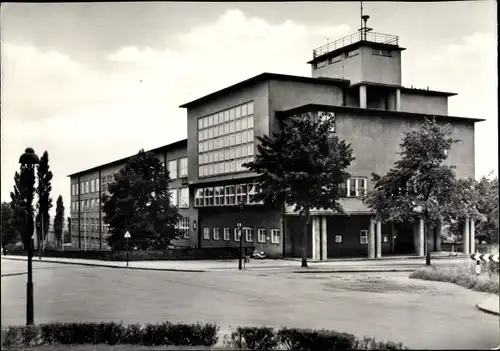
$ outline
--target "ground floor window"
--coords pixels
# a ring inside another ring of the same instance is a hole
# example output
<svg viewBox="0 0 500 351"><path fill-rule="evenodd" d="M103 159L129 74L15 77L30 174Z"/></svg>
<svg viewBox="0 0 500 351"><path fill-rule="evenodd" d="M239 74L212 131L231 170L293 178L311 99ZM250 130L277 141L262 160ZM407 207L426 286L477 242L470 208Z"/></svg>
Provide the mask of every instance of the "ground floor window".
<svg viewBox="0 0 500 351"><path fill-rule="evenodd" d="M213 228L213 239L216 240L220 240L220 228Z"/></svg>
<svg viewBox="0 0 500 351"><path fill-rule="evenodd" d="M206 227L205 227L203 232L204 234L204 239L208 240L209 238L210 240L210 228Z"/></svg>
<svg viewBox="0 0 500 351"><path fill-rule="evenodd" d="M366 230L361 230L360 233L360 244L367 244L368 242L368 231Z"/></svg>
<svg viewBox="0 0 500 351"><path fill-rule="evenodd" d="M235 228L234 231L234 241L235 241L239 242L241 237L241 230L239 228Z"/></svg>
<svg viewBox="0 0 500 351"><path fill-rule="evenodd" d="M335 243L342 243L342 235L335 235Z"/></svg>
<svg viewBox="0 0 500 351"><path fill-rule="evenodd" d="M230 239L230 228L224 228L224 234L223 232L224 238L225 241L229 241Z"/></svg>
<svg viewBox="0 0 500 351"><path fill-rule="evenodd" d="M260 243L265 243L266 241L266 229L258 229L258 234L257 241Z"/></svg>
<svg viewBox="0 0 500 351"><path fill-rule="evenodd" d="M245 228L243 229L245 236L246 243L247 242L253 242L253 228Z"/></svg>
<svg viewBox="0 0 500 351"><path fill-rule="evenodd" d="M280 242L280 230L278 229L271 229L271 243L275 244L279 244Z"/></svg>
<svg viewBox="0 0 500 351"><path fill-rule="evenodd" d="M182 237L186 239L190 237L189 232L190 228L189 223L189 218L187 217L183 217L179 220L178 225L178 229L180 230Z"/></svg>

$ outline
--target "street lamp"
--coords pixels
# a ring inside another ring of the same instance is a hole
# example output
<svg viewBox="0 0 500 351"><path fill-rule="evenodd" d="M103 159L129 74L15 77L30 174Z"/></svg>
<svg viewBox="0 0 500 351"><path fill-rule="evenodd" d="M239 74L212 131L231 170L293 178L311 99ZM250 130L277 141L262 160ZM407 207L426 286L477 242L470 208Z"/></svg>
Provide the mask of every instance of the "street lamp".
<svg viewBox="0 0 500 351"><path fill-rule="evenodd" d="M22 165L26 166L28 172L31 177L29 182L27 178L22 179L26 182L27 197L25 213L27 215L25 228L26 232L25 234L27 246L28 256L27 298L26 307L26 325L34 325L34 308L33 285L32 269L33 247L33 225L28 226L28 221L33 222L32 208L33 192L33 183L30 181L35 178L34 166L39 163L39 157L37 156L32 148L27 148L24 153L20 156L19 163Z"/></svg>
<svg viewBox="0 0 500 351"><path fill-rule="evenodd" d="M243 245L243 241L242 224L239 222L237 225L239 232L240 239L239 242L239 260L238 269L241 270L242 270L242 265ZM242 213L244 208L244 204L243 202L239 202L238 207L239 205L240 214Z"/></svg>

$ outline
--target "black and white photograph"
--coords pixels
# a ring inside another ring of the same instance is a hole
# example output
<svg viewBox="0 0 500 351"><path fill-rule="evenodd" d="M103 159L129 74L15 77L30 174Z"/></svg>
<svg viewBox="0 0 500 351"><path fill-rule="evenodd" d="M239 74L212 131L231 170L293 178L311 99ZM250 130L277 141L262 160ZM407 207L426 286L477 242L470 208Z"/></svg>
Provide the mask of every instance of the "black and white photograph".
<svg viewBox="0 0 500 351"><path fill-rule="evenodd" d="M1 349L38 351L255 350L492 350L500 348L498 133L498 48L497 1L337 1L211 2L207 1L65 2L3 2L0 7L1 59Z"/></svg>

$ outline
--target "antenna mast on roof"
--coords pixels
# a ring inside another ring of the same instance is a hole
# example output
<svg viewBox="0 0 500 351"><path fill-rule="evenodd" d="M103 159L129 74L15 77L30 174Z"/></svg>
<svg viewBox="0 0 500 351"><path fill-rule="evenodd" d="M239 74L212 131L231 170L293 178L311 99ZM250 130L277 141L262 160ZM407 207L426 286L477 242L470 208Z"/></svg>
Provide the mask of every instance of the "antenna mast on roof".
<svg viewBox="0 0 500 351"><path fill-rule="evenodd" d="M372 30L372 28L368 28L366 25L367 20L369 19L369 15L363 15L363 6L362 1L360 1L361 5L360 7L361 13L361 26L359 30L361 35L360 34L361 39L366 41L367 35L366 37L366 33Z"/></svg>

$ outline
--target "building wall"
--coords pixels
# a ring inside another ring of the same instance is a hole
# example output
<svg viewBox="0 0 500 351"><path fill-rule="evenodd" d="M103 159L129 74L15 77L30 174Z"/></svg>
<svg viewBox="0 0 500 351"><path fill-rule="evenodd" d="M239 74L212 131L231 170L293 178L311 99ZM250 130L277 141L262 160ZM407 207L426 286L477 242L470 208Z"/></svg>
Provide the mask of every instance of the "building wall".
<svg viewBox="0 0 500 351"><path fill-rule="evenodd" d="M354 158L348 170L352 176L364 176L370 179L372 172L383 174L389 170L395 161L399 159L400 143L405 132L417 127L423 120L389 117L365 116L356 116L351 114L337 113L336 118L336 131L339 138L345 140L352 145ZM474 177L474 126L472 122L454 122L452 137L463 141L454 145L448 155L447 164L453 164L457 166L456 171L458 177ZM368 190L371 190L371 184L368 180Z"/></svg>
<svg viewBox="0 0 500 351"><path fill-rule="evenodd" d="M391 51L391 56L382 56L373 54L373 48L365 46L360 48L361 64L360 69L362 72L361 77L361 81L388 84L401 85L401 51ZM350 83L354 84L359 81L353 81Z"/></svg>
<svg viewBox="0 0 500 351"><path fill-rule="evenodd" d="M401 111L406 112L410 112L427 114L448 115L448 98L441 96L432 96L422 95L414 93L401 93Z"/></svg>
<svg viewBox="0 0 500 351"><path fill-rule="evenodd" d="M250 101L254 101L254 137L265 135L269 133L268 83L264 82L240 90L230 94L220 97L196 107L187 109L188 147L187 153L188 157L188 162L189 182L195 182L202 178L198 177L198 118L212 114ZM207 179L211 178L221 180L234 179L239 177L237 172L232 174L227 174L206 178Z"/></svg>
<svg viewBox="0 0 500 351"><path fill-rule="evenodd" d="M247 242L243 236L243 244L261 249L270 257L282 257L283 251L281 234L280 230L280 244L271 243L271 229L280 229L281 223L281 214L279 209L266 209L262 206L248 206L241 212L237 207L211 208L199 208L199 228L201 236L201 247L239 247L239 241L234 241L234 230L239 222L243 227L248 227L253 228L253 242ZM258 243L257 238L259 228L266 229L266 243ZM230 241L225 241L223 237L223 228L231 228ZM220 240L213 240L213 228L220 228ZM204 239L203 232L205 227L210 229L211 238L208 240Z"/></svg>
<svg viewBox="0 0 500 351"><path fill-rule="evenodd" d="M341 87L329 84L327 85L314 84L302 82L294 82L270 80L269 110L270 116L274 116L275 112L291 109L306 104L325 104L343 106L343 91ZM273 117L269 119L269 129L270 133L279 131L279 124L277 118Z"/></svg>
<svg viewBox="0 0 500 351"><path fill-rule="evenodd" d="M351 83L354 84L362 80L362 59L360 54L354 56L348 57L345 56L345 53L339 53L333 61L326 59L326 65L322 67L316 68L312 64L311 70L312 68L311 77L320 77L333 78L346 79L351 80Z"/></svg>

